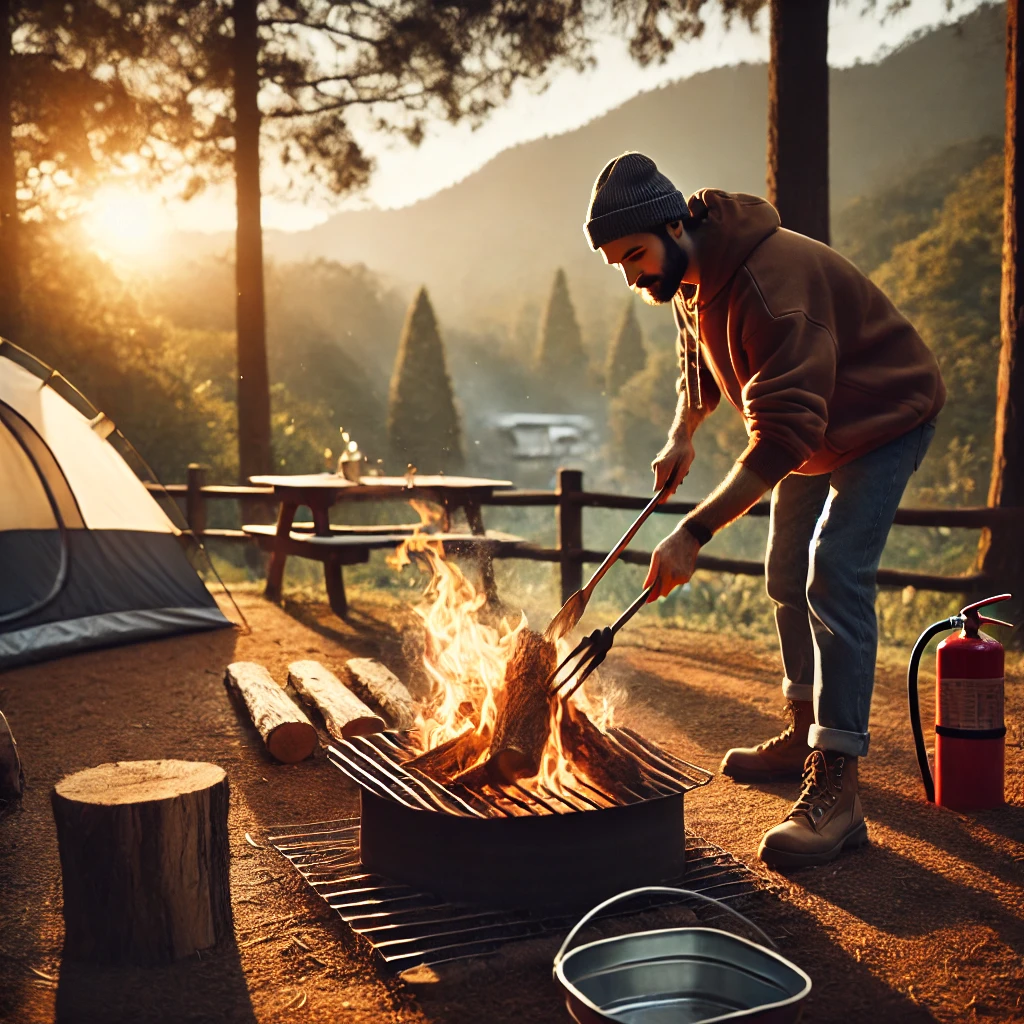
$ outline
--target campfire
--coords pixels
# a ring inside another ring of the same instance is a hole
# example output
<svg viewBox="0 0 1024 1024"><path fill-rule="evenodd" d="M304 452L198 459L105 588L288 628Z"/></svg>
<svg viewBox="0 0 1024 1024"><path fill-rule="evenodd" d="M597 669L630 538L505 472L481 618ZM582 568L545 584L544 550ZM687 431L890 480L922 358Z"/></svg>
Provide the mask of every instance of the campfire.
<svg viewBox="0 0 1024 1024"><path fill-rule="evenodd" d="M499 907L541 908L581 904L630 887L679 876L685 860L683 793L710 780L711 774L674 756L635 732L612 724L612 701L578 692L569 700L549 698L547 684L558 654L554 646L528 627L524 617L490 624L482 616L486 599L428 535L412 538L395 557L397 566L415 558L432 576L420 614L425 629L423 663L431 684L412 731L350 738L329 749L332 762L361 789L360 858L365 870L450 900Z"/></svg>
<svg viewBox="0 0 1024 1024"><path fill-rule="evenodd" d="M431 693L422 705L414 737L423 753L405 764L440 782L478 790L489 785L517 782L525 787L562 794L581 779L610 797L641 782L635 760L618 752L606 739L606 731L613 723L613 705L606 695L595 702L582 689L569 702L548 696L548 682L557 662L556 645L528 627L525 617L489 626L479 619L486 600L455 564L446 560L442 545L424 536L408 540L395 557L396 566L417 559L432 574L423 605L418 610L425 629L423 664L431 683Z"/></svg>

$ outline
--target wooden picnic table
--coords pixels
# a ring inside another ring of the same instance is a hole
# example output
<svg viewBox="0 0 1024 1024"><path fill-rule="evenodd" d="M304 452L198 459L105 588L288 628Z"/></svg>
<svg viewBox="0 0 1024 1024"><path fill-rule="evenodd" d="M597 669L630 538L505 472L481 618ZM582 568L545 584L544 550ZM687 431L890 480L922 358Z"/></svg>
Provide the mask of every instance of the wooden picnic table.
<svg viewBox="0 0 1024 1024"><path fill-rule="evenodd" d="M284 568L289 553L323 561L328 596L332 609L341 616L348 610L342 573L342 565L366 560L370 549L396 545L412 533L411 527L332 527L329 516L332 506L347 502L382 501L423 501L439 505L442 510L442 531L450 532L453 515L462 511L472 536L484 538L486 534L481 513L481 502L497 490L513 488L512 481L444 475L414 475L410 482L406 477L366 476L356 483L334 473L299 475L262 475L249 478L254 485L271 486L280 502L277 524L269 543L270 557L265 595L273 600L280 600ZM295 529L295 515L300 507L309 507L313 517L312 530L297 537ZM491 596L494 592L493 570L489 559L483 556L481 564L485 587ZM246 529L256 534L263 531L252 527Z"/></svg>

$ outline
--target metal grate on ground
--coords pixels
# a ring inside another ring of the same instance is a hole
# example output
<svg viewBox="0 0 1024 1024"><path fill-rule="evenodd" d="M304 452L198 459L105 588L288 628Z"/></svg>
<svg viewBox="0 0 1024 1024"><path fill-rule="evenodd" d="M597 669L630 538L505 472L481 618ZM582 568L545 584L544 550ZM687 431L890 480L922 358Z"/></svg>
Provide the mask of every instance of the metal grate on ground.
<svg viewBox="0 0 1024 1024"><path fill-rule="evenodd" d="M268 843L291 862L310 887L332 907L350 928L369 942L376 953L396 971L419 965L432 965L489 954L506 944L568 930L579 915L546 915L522 911L490 910L483 907L451 905L428 894L364 871L359 859L359 818L348 818L268 829ZM663 884L678 885L728 902L763 891L768 886L749 868L723 849L687 832L685 874ZM618 911L615 917L645 909L633 900L628 911ZM653 897L646 906L664 905L666 897Z"/></svg>

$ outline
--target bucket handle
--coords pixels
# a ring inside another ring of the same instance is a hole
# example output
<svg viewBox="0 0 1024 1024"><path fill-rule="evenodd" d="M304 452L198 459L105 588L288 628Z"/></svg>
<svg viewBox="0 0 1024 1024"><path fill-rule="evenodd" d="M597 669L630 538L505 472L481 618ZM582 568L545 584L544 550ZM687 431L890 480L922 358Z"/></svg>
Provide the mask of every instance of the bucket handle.
<svg viewBox="0 0 1024 1024"><path fill-rule="evenodd" d="M646 886L622 892L604 901L593 908L572 928L555 956L553 965L556 969L564 958L570 946L581 929L603 910L623 900L645 893L660 893L692 896L725 910L754 930L771 948L777 950L776 944L762 929L732 907L725 903L700 892L673 887L657 886Z"/></svg>

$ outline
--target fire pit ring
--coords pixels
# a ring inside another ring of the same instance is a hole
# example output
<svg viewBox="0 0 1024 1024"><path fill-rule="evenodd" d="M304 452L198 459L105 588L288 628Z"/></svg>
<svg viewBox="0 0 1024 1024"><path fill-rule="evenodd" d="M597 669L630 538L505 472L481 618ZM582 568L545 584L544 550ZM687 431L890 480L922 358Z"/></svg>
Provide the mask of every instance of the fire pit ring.
<svg viewBox="0 0 1024 1024"><path fill-rule="evenodd" d="M441 812L410 809L365 791L361 792L360 860L368 870L440 895L449 900L505 908L566 908L584 904L654 879L665 879L681 873L686 859L682 793L633 804L588 811L509 818L459 817Z"/></svg>
<svg viewBox="0 0 1024 1024"><path fill-rule="evenodd" d="M361 802L359 855L365 870L458 903L533 910L578 908L625 889L680 876L685 864L684 793L711 780L711 773L674 757L628 729L614 729L608 735L645 768L646 790L614 803L581 779L578 790L555 794L530 784L489 787L486 792L470 792L463 787L445 786L401 765L415 753L393 734L355 738L330 749L331 761L359 785Z"/></svg>

